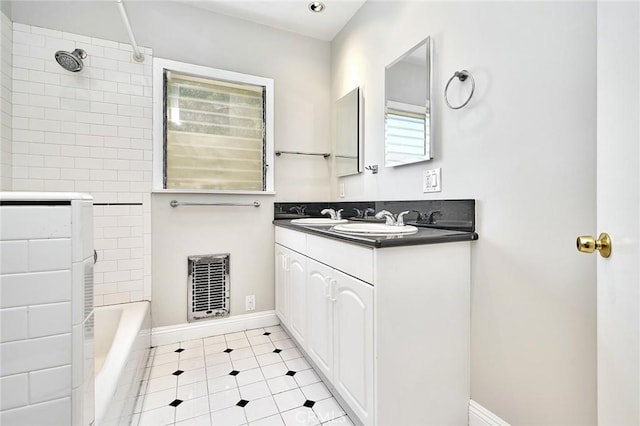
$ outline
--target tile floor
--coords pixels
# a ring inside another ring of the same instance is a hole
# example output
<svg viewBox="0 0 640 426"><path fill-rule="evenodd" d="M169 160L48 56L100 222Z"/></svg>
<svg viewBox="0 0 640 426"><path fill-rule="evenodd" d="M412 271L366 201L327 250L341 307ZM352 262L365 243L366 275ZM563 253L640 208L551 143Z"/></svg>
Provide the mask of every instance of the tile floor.
<svg viewBox="0 0 640 426"><path fill-rule="evenodd" d="M235 333L187 341L176 344L156 347L153 351L137 403L132 425L152 426L169 425L295 425L352 425L351 421L287 334L280 326Z"/></svg>

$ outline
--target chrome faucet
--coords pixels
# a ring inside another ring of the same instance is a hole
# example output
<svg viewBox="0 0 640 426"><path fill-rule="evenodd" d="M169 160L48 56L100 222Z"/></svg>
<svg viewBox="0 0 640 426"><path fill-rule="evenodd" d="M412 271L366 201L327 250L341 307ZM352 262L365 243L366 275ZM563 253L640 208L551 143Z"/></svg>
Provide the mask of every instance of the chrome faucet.
<svg viewBox="0 0 640 426"><path fill-rule="evenodd" d="M375 218L380 219L385 219L385 225L394 226L404 226L404 216L411 211L405 211L400 213L396 216L390 212L386 210L382 210L375 215Z"/></svg>
<svg viewBox="0 0 640 426"><path fill-rule="evenodd" d="M440 210L429 211L427 220L429 224L435 224L436 222L435 216L438 215L438 216L442 216L442 214Z"/></svg>
<svg viewBox="0 0 640 426"><path fill-rule="evenodd" d="M375 214L375 218L379 219L383 219L383 217L386 221L385 222L386 225L395 225L396 221L392 213L386 210L383 210Z"/></svg>
<svg viewBox="0 0 640 426"><path fill-rule="evenodd" d="M290 207L289 211L297 213L299 215L304 215L307 206L306 205L302 205L300 206L296 206Z"/></svg>
<svg viewBox="0 0 640 426"><path fill-rule="evenodd" d="M437 223L435 218L437 214L437 216L442 216L442 214L440 210L435 210L427 212L429 213L424 213L417 210L412 210L410 211L418 213L417 222L422 222L428 224L433 224Z"/></svg>
<svg viewBox="0 0 640 426"><path fill-rule="evenodd" d="M329 208L327 209L325 209L320 212L322 215L329 214L330 218L333 220L341 220L341 214L343 210L344 209L336 210Z"/></svg>
<svg viewBox="0 0 640 426"><path fill-rule="evenodd" d="M359 218L367 219L371 216L369 215L375 214L375 210L374 209L369 207L363 210L364 209L353 208L353 210L356 214L356 217Z"/></svg>

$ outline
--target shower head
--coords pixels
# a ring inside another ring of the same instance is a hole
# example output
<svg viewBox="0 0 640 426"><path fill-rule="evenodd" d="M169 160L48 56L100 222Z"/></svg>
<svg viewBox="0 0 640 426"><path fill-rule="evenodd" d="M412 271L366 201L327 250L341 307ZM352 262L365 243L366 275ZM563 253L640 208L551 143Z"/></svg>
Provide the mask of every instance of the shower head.
<svg viewBox="0 0 640 426"><path fill-rule="evenodd" d="M81 49L76 49L72 52L58 51L55 54L55 58L58 63L66 70L72 72L80 72L83 68L83 64L82 59L85 59L87 57L87 53Z"/></svg>

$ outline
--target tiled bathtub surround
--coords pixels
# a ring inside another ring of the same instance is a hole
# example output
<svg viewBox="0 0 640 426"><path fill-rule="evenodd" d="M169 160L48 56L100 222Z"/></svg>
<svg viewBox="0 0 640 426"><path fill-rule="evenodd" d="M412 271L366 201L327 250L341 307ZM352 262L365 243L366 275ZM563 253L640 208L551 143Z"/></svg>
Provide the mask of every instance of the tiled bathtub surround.
<svg viewBox="0 0 640 426"><path fill-rule="evenodd" d="M54 200L18 200L20 193L0 193L0 323L2 328L0 335L0 424L90 424L93 420L93 287L92 274L93 264L92 205L90 199L85 199L79 194L44 195Z"/></svg>
<svg viewBox="0 0 640 426"><path fill-rule="evenodd" d="M147 426L166 425L315 425L352 424L341 407L304 358L294 343L280 326L276 326L182 342L178 344L156 347L138 403L139 421L131 423Z"/></svg>
<svg viewBox="0 0 640 426"><path fill-rule="evenodd" d="M96 306L149 299L151 294L150 246L150 201L152 162L152 125L151 50L144 48L145 63L137 63L132 58L131 46L125 44L13 22L13 142L12 146L13 190L36 191L75 191L92 193L95 204L104 204L95 211L96 248L99 261L96 265ZM87 51L83 71L76 73L67 72L54 61L54 53L59 50L71 51L77 48Z"/></svg>
<svg viewBox="0 0 640 426"><path fill-rule="evenodd" d="M96 263L95 282L95 296L98 301L97 305L109 305L150 299L148 294L144 293L145 271L145 253L149 253L150 241L148 232L145 236L144 226L145 214L143 205L94 205L94 218L96 238L95 243L98 250L98 256L99 262ZM149 280L149 274L145 274L147 281Z"/></svg>
<svg viewBox="0 0 640 426"><path fill-rule="evenodd" d="M12 117L12 50L13 37L12 23L4 13L0 13L0 100L1 104L0 121L0 191L7 191L12 189L12 137L11 133Z"/></svg>

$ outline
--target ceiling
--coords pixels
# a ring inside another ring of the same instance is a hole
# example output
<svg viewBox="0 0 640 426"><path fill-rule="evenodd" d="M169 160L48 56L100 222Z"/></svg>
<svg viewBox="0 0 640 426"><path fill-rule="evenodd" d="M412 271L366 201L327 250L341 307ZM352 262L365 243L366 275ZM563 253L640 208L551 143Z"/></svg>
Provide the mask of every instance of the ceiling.
<svg viewBox="0 0 640 426"><path fill-rule="evenodd" d="M325 41L331 41L365 2L367 0L322 0L326 7L321 13L313 13L307 7L312 0L256 0L252 1L236 0L179 0L205 10L246 20L283 30L289 31Z"/></svg>

